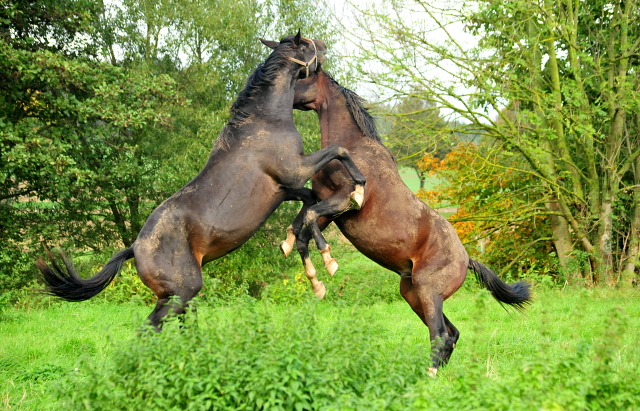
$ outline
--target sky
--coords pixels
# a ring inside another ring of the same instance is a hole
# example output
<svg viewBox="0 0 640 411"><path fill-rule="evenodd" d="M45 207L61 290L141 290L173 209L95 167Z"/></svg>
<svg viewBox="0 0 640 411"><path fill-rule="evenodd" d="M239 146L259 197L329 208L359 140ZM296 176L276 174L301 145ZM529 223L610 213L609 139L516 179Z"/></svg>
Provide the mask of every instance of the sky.
<svg viewBox="0 0 640 411"><path fill-rule="evenodd" d="M370 46L366 41L357 42L357 37L364 33L359 27L353 14L356 7L363 9L370 7L386 10L390 8L387 0L352 0L348 2L340 0L317 0L324 1L333 11L333 15L344 27L343 34L334 50L330 50L328 58L349 59L359 54L361 49ZM427 33L430 42L439 43L444 43L448 38L447 34L433 22L424 11L414 6L416 2L411 0L395 0L407 6L400 15L403 21L412 27L420 27ZM385 91L364 80L352 82L334 73L336 77L346 81L346 85L368 100L373 101L378 101L388 97L384 95ZM458 42L465 47L474 47L477 43L477 39L465 31L461 22L452 22L445 28L453 34ZM463 89L461 85L455 82L453 77L444 71L426 65L422 75L437 78L442 81L449 82L461 92L466 94L469 90ZM448 19L436 10L440 9L458 8L461 2L453 0L425 0L434 7L429 9L442 20ZM383 72L387 70L380 64L374 61L367 61L367 70L372 71ZM445 61L446 69L456 72L456 68L451 64L447 66ZM443 110L442 114L446 115L448 110Z"/></svg>

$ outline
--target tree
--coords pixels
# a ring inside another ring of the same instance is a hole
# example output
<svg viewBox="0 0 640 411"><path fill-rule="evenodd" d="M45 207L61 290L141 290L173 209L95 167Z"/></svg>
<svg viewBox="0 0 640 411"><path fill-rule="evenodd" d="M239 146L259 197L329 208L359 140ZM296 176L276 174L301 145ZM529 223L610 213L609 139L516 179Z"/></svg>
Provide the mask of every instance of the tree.
<svg viewBox="0 0 640 411"><path fill-rule="evenodd" d="M95 10L82 1L51 2L44 0L36 3L4 2L1 11L3 25L0 40L0 159L0 237L3 263L0 281L18 285L27 278L22 271L26 265L24 251L34 250L43 239L54 238L63 245L97 249L113 240L113 231L117 232L125 243L131 240L131 233L140 223L137 217L127 225L117 214L117 205L124 203L137 210L143 193L128 191L132 180L141 179L152 165L144 161L143 149L135 137L139 129L154 124L168 125L169 118L164 106L178 102L174 81L170 77L130 71L94 60L92 43L83 41L92 34L92 23L96 17Z"/></svg>
<svg viewBox="0 0 640 411"><path fill-rule="evenodd" d="M424 183L429 171L418 164L426 152L442 160L448 152L450 152L456 136L452 133L445 120L441 117L438 109L429 101L411 96L406 96L391 110L379 113L389 118L390 128L384 132L386 144L397 159L398 165L412 168L417 174L420 181L420 189L424 189Z"/></svg>
<svg viewBox="0 0 640 411"><path fill-rule="evenodd" d="M332 35L322 10L314 10L311 2L298 0L240 1L155 0L112 2L77 0L23 2L11 0L0 4L0 252L0 290L20 286L33 277L32 253L44 240L69 250L96 252L131 245L151 210L192 178L206 162L212 144L228 118L228 107L252 70L268 53L257 37L279 38L301 27L305 35L326 39L330 46ZM295 114L309 150L319 146L317 123L307 114ZM289 224L296 212L293 204L277 217ZM272 223L266 228L280 235L286 225L279 228ZM263 229L260 247L269 233Z"/></svg>
<svg viewBox="0 0 640 411"><path fill-rule="evenodd" d="M638 251L637 210L639 206L636 179L640 149L638 142L638 50L640 38L637 22L640 15L636 2L563 0L559 2L544 0L474 1L446 5L414 0L408 2L388 1L379 8L357 9L363 58L379 62L382 70L361 72L367 79L398 96L417 95L436 104L438 109L451 111L486 139L498 141L503 154L521 158L513 169L523 176L533 176L537 186L544 187L533 201L544 206L534 209L535 214L549 216L554 244L564 269L578 249L589 254L591 271L582 274L596 282L612 284L633 271ZM614 226L624 202L633 211L631 229ZM634 192L633 197L625 197L625 192Z"/></svg>

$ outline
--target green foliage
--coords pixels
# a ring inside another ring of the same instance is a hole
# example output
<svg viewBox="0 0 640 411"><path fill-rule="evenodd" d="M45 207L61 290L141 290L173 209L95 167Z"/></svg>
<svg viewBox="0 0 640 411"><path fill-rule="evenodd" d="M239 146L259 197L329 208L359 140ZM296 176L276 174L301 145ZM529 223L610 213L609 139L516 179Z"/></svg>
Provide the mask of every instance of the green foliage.
<svg viewBox="0 0 640 411"><path fill-rule="evenodd" d="M327 291L324 300L330 302L335 302L346 307L361 304L369 305L379 303L387 303L403 300L399 292L399 276L379 266L358 252L350 245L336 243L340 240L334 238L335 247L332 256L338 260L340 267L337 273L331 278L324 269L322 261L318 256L313 255L316 251L312 249L312 260L318 272L319 279L324 283ZM304 273L303 267L301 265L286 273L286 277L275 281L268 285L263 297L275 303L294 304L301 304L308 300L316 298L311 290L310 284Z"/></svg>
<svg viewBox="0 0 640 411"><path fill-rule="evenodd" d="M52 52L63 52L67 54L86 54L94 51L84 42L78 38L78 34L88 35L92 31L91 24L99 10L95 1L91 0L7 0L0 3L0 35L4 41L10 43L13 48L32 51L43 50L48 50Z"/></svg>
<svg viewBox="0 0 640 411"><path fill-rule="evenodd" d="M243 306L235 316L206 318L206 328L200 315L198 327L188 316L186 324L168 324L160 335L146 334L116 354L117 360L106 370L87 368L69 383L77 388L63 391L61 405L70 409L138 409L151 407L169 410L208 409L280 409L284 410L343 409L355 406L376 409L402 396L408 386L427 377L428 356L424 355L429 346L411 345L385 359L385 346L375 338L381 326L371 319L359 316L333 323L326 331L319 328L313 304L306 304L300 309L292 310L289 316L276 320L267 309L259 309L255 306Z"/></svg>
<svg viewBox="0 0 640 411"><path fill-rule="evenodd" d="M214 392L226 401L242 401L220 393L246 393L250 387L266 401L275 400L303 402L306 394L318 392L318 409L444 409L635 409L639 407L638 376L640 356L635 337L640 330L640 301L637 290L588 289L536 290L535 301L525 316L507 314L486 291L466 286L445 302L445 312L462 334L449 365L439 371L437 380L426 377L424 366L428 364L428 331L405 302L347 305L337 302L309 300L298 305L242 302L212 307L199 300L197 319L188 317L182 330L177 323L160 336L140 334L140 325L151 309L138 303L109 303L98 299L79 304L57 303L23 311L7 307L0 316L0 389L4 408L31 410L58 410L85 407L82 403L68 404L71 397L114 399L114 409L140 401L177 402L193 397L191 407L208 409L201 388L211 381L220 382ZM157 391L150 392L147 383L157 383ZM136 392L136 380L148 397ZM128 390L134 394L129 398L121 397ZM254 400L245 409L256 409ZM252 372L251 365L266 376Z"/></svg>
<svg viewBox="0 0 640 411"><path fill-rule="evenodd" d="M454 126L450 127L441 116L439 111L432 102L411 95L404 98L390 110L385 110L384 106L375 107L378 112L385 117L385 121L381 122L385 144L394 155L399 167L409 167L416 172L420 181L420 189L424 188L424 183L429 171L419 166L419 162L425 153L429 153L435 157L441 159L447 154L458 141L459 137L452 132Z"/></svg>
<svg viewBox="0 0 640 411"><path fill-rule="evenodd" d="M33 269L28 268L25 260L30 259L42 240L54 239L62 246L97 249L118 239L130 244L133 233L137 234L151 201L157 198L157 191L152 189L153 172L157 165L142 137L144 128L168 124L169 114L163 108L179 101L172 79L166 76L157 76L145 71L132 71L76 56L65 47L72 46L69 36L88 34L91 15L82 2L42 2L41 8L23 9L19 4L7 3L4 12L11 9L6 23L13 29L0 39L0 77L11 80L1 82L0 113L0 241L4 263L0 275L0 289L12 288L25 283L33 278ZM59 29L54 20L76 13L78 27ZM50 36L56 47L34 46L42 38L33 40L33 47L27 47L32 31L34 36ZM39 26L43 21L51 21L51 27ZM56 8L66 6L72 9L60 10Z"/></svg>
<svg viewBox="0 0 640 411"><path fill-rule="evenodd" d="M150 212L199 172L228 116L227 108L246 79L268 52L257 37L279 38L301 28L305 36L321 38L331 46L333 31L323 9L308 1L275 0L261 3L253 0L204 2L155 0L112 2L76 0L26 2L13 0L0 4L0 218L0 291L20 288L34 279L33 258L42 253L41 241L71 251L101 253L131 245ZM274 255L270 250L265 253L265 235L261 236L234 256L225 265L220 286L246 283L238 293L259 294L265 279L274 276L276 272L259 273L259 262ZM319 147L317 120L308 114L295 114L308 150ZM289 210L270 223L283 232L295 215ZM238 279L230 270L244 266L244 259L253 266ZM249 257L256 250L258 259Z"/></svg>
<svg viewBox="0 0 640 411"><path fill-rule="evenodd" d="M636 22L640 16L637 1L564 2L520 0L465 1L442 6L436 2L384 0L366 8L352 1L359 26L350 36L357 39L360 58L353 64L364 80L376 85L388 101L416 101L415 107L430 107L435 113L439 110L456 120L455 133L479 136L496 151L474 158L473 171L483 175L489 168L516 171L523 185L507 195L526 206L507 213L470 212L467 219L479 222L506 222L516 225L546 215L552 235L527 238L526 244L546 237L547 244L554 246L562 269L579 282L616 284L625 265L633 273L639 251L640 225L639 167L640 150L638 109L640 101L637 51L640 35ZM437 123L403 121L407 135L428 135L429 129L437 129ZM631 224L614 226L620 212L615 207L626 202ZM570 263L576 249L589 253L589 267ZM578 273L568 271L570 267L587 268Z"/></svg>
<svg viewBox="0 0 640 411"><path fill-rule="evenodd" d="M116 350L112 361L104 368L87 362L63 384L59 385L60 407L68 409L139 409L151 407L166 409L332 409L496 410L563 409L633 409L640 406L640 374L635 366L640 360L640 353L636 346L626 346L623 342L630 316L620 308L614 308L602 320L610 331L592 341L583 340L565 347L563 351L550 355L551 344L544 337L550 335L543 323L539 328L543 338L534 344L531 355L517 355L510 366L499 377L490 374L479 350L473 349L472 361L451 371L444 369L436 380L429 378L426 371L429 364L428 345L396 341L391 356L379 335L389 332L388 326L369 315L351 311L347 317L320 326L315 303L306 303L297 309L289 308L286 316L275 315L268 306L261 307L253 304L236 306L233 317L222 313L199 314L197 327L194 316L187 317L186 323L172 322L159 335L148 333ZM479 319L486 308L486 292L476 296L475 316ZM44 378L61 371L45 367L28 373L31 378ZM485 344L479 340L480 327L473 331L471 344Z"/></svg>
<svg viewBox="0 0 640 411"><path fill-rule="evenodd" d="M35 277L36 269L33 263L33 258L22 250L14 246L8 246L0 251L0 293L6 293L10 290L17 290L25 286L31 279Z"/></svg>
<svg viewBox="0 0 640 411"><path fill-rule="evenodd" d="M601 336L593 345L582 341L571 347L561 356L551 356L546 352L547 344L540 344L540 353L532 358L524 359L506 375L499 379L488 378L486 368L479 362L472 363L463 371L450 376L452 383L445 388L422 382L408 394L414 398L413 409L432 410L446 409L455 403L458 410L528 410L535 409L558 410L585 409L593 410L634 409L640 406L640 384L638 369L622 362L618 356L622 347L620 341L626 330L628 315L621 308L615 308L606 319L609 332ZM631 361L640 360L640 351L633 346L626 354Z"/></svg>

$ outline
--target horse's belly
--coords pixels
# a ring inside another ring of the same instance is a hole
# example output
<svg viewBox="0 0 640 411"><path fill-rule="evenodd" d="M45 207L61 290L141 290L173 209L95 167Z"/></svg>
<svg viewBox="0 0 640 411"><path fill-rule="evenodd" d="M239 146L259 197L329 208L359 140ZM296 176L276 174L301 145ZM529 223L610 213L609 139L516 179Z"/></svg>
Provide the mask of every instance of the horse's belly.
<svg viewBox="0 0 640 411"><path fill-rule="evenodd" d="M415 247L417 240L411 229L407 230L407 226L412 227L417 222L406 221L398 222L398 216L385 215L388 219L383 215L371 213L367 216L361 216L357 214L366 210L362 210L343 219L341 218L336 221L340 229L347 238L360 252L380 265L397 272L411 271L411 264L412 251Z"/></svg>

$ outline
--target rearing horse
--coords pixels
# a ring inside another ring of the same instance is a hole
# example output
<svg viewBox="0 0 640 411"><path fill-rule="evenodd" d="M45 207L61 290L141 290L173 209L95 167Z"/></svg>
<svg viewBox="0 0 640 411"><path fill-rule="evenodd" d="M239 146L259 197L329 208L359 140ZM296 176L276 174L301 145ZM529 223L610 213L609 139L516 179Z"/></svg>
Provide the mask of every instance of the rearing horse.
<svg viewBox="0 0 640 411"><path fill-rule="evenodd" d="M302 38L299 33L295 36L287 36L279 42L261 40L273 50L266 60L256 68L231 108L232 117L220 134L205 166L198 175L151 213L132 246L115 254L96 275L89 279L82 279L75 272L72 262L63 256L66 270L60 268L50 252L51 268L41 258L37 264L42 273L48 293L70 301L87 300L102 291L117 274L126 260L135 257L135 265L142 282L152 290L159 299L148 320L159 331L162 319L172 310L173 315L183 313L186 305L203 287L201 266L234 250L248 240L284 200L302 200L307 206L316 202L310 190L303 188L306 181L331 160L337 159L344 163L359 190L354 190L354 201L361 203L359 196L365 180L343 147L332 146L308 155L303 155L303 142L293 123L293 99L296 82L317 70L324 59L325 43ZM172 296L180 297L180 303L169 303Z"/></svg>
<svg viewBox="0 0 640 411"><path fill-rule="evenodd" d="M524 282L508 285L486 266L470 259L453 226L443 217L425 204L402 181L393 158L380 139L374 120L362 103L362 99L353 92L341 86L321 70L296 85L294 101L294 108L302 110L315 110L319 117L322 147L338 144L348 149L353 160L367 178L367 188L364 202L360 211L341 212L348 206L349 194L353 189L353 184L343 166L337 162L331 162L312 178L312 188L323 201L301 211L319 219L315 228L313 223L302 231L299 217L292 225L292 232L297 235L297 246L307 273L315 271L308 256L309 228L322 230L333 220L345 236L359 251L383 267L401 275L400 293L428 328L432 345L432 368L428 371L434 377L439 365L448 362L460 333L443 313L443 304L464 282L469 267L475 271L480 283L488 289L498 301L522 309L530 300L529 286ZM289 238L289 246L294 246Z"/></svg>

